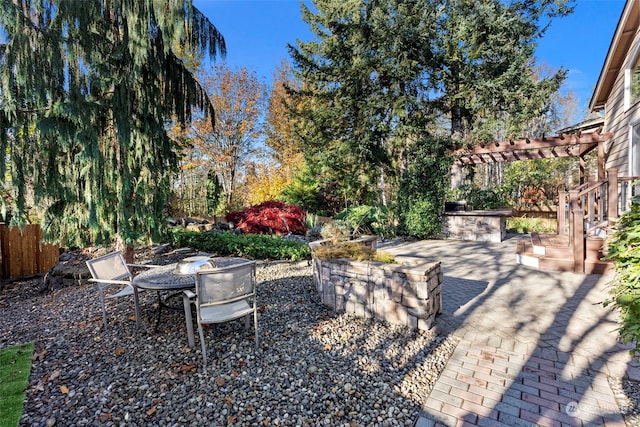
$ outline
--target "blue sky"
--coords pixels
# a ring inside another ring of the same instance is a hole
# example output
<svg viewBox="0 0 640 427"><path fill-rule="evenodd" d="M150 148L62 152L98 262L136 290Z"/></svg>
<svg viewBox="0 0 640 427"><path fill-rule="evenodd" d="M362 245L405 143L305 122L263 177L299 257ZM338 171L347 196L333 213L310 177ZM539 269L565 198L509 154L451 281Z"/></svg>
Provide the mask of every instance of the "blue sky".
<svg viewBox="0 0 640 427"><path fill-rule="evenodd" d="M275 68L283 58L288 58L287 43L295 44L296 39L309 40L311 35L301 18L299 0L194 0L194 5L205 14L225 37L228 51L226 62L233 67L245 67L256 72L259 77L269 80ZM540 40L536 53L537 60L548 64L555 69L563 67L570 71L564 87L574 89L584 110L589 101L603 64L611 40L624 5L625 0L577 0L575 12L569 16L552 22L544 38Z"/></svg>

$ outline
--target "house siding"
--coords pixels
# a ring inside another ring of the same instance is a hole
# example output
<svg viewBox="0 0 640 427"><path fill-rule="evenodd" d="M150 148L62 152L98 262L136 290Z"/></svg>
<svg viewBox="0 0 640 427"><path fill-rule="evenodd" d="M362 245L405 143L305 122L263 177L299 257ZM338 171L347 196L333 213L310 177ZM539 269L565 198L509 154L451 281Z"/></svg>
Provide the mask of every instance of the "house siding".
<svg viewBox="0 0 640 427"><path fill-rule="evenodd" d="M620 176L629 176L629 125L635 123L640 122L640 102L636 102L629 109L625 111L624 104L624 83L625 69L629 60L629 56L636 53L636 46L640 45L640 28L638 28L623 67L619 71L610 95L605 106L605 114L606 132L613 132L615 136L605 143L605 157L606 161L605 166L607 169L616 168Z"/></svg>

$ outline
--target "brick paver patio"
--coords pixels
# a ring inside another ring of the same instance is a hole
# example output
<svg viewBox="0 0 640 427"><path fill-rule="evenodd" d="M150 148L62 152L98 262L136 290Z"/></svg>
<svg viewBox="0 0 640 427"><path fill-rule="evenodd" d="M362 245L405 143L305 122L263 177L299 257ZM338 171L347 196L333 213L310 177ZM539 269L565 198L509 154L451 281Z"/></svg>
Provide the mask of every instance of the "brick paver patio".
<svg viewBox="0 0 640 427"><path fill-rule="evenodd" d="M611 276L583 275L565 272L546 272L515 264L516 240L512 238L500 243L468 242L445 240L383 245L379 248L397 255L430 257L441 261L444 274L443 293L443 314L437 318L438 327L455 335L460 341L426 402L415 427L440 426L625 426L607 379L609 376L640 379L640 368L637 360L629 358L628 347L617 343L615 315L599 303L606 298L606 284Z"/></svg>

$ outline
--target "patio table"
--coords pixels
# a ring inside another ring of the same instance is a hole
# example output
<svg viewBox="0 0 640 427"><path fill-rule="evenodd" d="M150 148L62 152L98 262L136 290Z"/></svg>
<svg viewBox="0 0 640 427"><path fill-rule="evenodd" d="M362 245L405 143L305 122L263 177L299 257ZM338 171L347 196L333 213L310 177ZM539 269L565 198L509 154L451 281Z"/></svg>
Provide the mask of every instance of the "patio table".
<svg viewBox="0 0 640 427"><path fill-rule="evenodd" d="M161 313L163 308L178 310L183 308L174 307L167 304L167 300L171 298L182 294L185 289L195 289L195 274L179 274L175 272L177 263L174 263L146 270L133 278L132 283L134 290L134 301L136 308L136 312L139 312L139 307L138 290L142 289L156 291L158 296L158 305L156 323L154 330L156 333L160 324ZM239 263L246 262L246 259L237 257L212 257L211 259L217 267L224 267ZM192 331L192 320L185 310L185 318L188 334L189 347L195 347L195 342ZM163 300L162 295L163 292L170 292ZM136 322L139 327L140 319L136 317Z"/></svg>

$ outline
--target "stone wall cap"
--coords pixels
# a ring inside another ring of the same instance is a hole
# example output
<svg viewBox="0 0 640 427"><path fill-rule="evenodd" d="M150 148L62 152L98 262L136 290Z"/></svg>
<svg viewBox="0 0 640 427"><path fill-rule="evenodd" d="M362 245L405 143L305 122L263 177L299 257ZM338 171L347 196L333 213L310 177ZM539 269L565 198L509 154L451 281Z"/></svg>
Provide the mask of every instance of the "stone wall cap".
<svg viewBox="0 0 640 427"><path fill-rule="evenodd" d="M514 209L504 209L500 210L496 209L497 210L482 210L460 211L449 211L442 214L445 216L482 216L505 217L514 215Z"/></svg>
<svg viewBox="0 0 640 427"><path fill-rule="evenodd" d="M360 265L364 267L369 266L383 269L389 271L414 272L423 272L430 271L441 265L441 261L435 260L431 258L403 256L395 256L397 263L386 263L374 261L360 261L350 258L341 258L321 259L321 262L333 263L343 265L351 265L355 266Z"/></svg>

